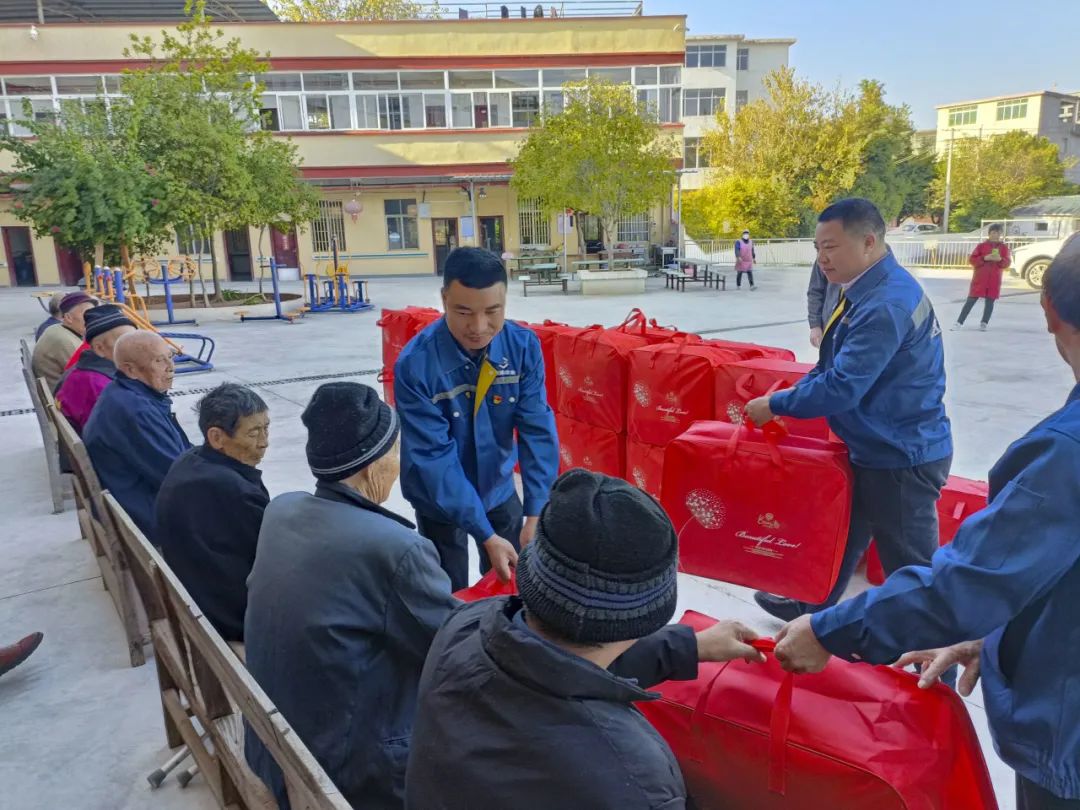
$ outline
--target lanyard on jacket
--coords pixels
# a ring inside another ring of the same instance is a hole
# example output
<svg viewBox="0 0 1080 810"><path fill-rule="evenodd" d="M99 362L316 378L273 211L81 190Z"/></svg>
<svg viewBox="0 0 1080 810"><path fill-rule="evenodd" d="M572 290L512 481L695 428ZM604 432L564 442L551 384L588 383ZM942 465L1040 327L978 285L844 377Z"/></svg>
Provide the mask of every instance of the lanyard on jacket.
<svg viewBox="0 0 1080 810"><path fill-rule="evenodd" d="M846 309L847 299L844 291L842 288L839 295L838 304L828 320L823 331L823 335L828 333L831 328L840 318Z"/></svg>
<svg viewBox="0 0 1080 810"><path fill-rule="evenodd" d="M497 376L496 368L489 361L486 356L482 363L481 363L474 404L474 421L478 414L483 401Z"/></svg>

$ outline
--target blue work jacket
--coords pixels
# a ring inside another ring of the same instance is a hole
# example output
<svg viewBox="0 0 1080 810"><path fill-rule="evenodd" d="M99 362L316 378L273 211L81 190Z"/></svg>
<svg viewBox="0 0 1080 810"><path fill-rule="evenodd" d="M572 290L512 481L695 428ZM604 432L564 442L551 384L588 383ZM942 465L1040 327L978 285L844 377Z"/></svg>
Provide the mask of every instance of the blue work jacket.
<svg viewBox="0 0 1080 810"><path fill-rule="evenodd" d="M520 451L524 515L538 516L558 472L558 443L554 415L546 399L544 363L538 338L528 329L508 320L487 348L487 357L498 373L474 418L474 405L481 360L468 355L453 338L443 318L439 319L410 341L395 364L394 393L401 423L401 483L403 494L421 516L456 525L482 541L495 533L486 514L515 495L513 472Z"/></svg>
<svg viewBox="0 0 1080 810"><path fill-rule="evenodd" d="M989 722L1000 757L1020 774L1059 797L1080 800L1080 598L1080 416L1080 384L1062 408L1013 444L990 472L990 505L963 523L953 542L936 552L931 567L913 566L897 570L883 585L813 616L812 626L821 643L834 655L878 664L891 662L904 652L942 647L972 639L985 639L981 663L982 688Z"/></svg>
<svg viewBox="0 0 1080 810"><path fill-rule="evenodd" d="M826 332L817 367L794 387L772 394L769 405L774 414L799 418L827 417L832 430L848 445L852 464L875 469L899 469L939 461L952 455L951 427L943 402L946 380L941 329L930 301L919 283L889 253L850 286L845 293L848 303L842 317Z"/></svg>

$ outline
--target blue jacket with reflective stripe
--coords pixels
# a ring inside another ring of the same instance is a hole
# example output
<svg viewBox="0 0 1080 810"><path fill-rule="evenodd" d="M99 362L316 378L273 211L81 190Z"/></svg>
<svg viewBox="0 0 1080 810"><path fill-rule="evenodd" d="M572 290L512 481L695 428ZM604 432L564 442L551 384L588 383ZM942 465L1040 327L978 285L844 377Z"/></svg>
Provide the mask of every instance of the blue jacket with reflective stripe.
<svg viewBox="0 0 1080 810"><path fill-rule="evenodd" d="M1063 407L1012 445L990 472L990 505L963 523L953 542L935 553L931 567L913 566L897 570L883 585L813 616L812 626L820 642L834 655L878 664L889 663L906 651L938 648L973 639L985 639L981 662L982 686L989 723L1001 758L1018 772L1061 798L1080 800L1080 598L1080 405L1080 384Z"/></svg>
<svg viewBox="0 0 1080 810"><path fill-rule="evenodd" d="M941 329L931 304L920 284L889 254L872 267L847 290L848 309L824 336L818 366L794 387L771 395L770 406L774 414L799 418L827 417L832 430L848 445L852 464L877 469L905 468L944 459L952 454L951 428L943 402L946 380Z"/></svg>
<svg viewBox="0 0 1080 810"><path fill-rule="evenodd" d="M508 320L489 346L486 354L498 374L474 420L473 412L480 365L455 342L443 318L438 320L410 341L400 355L394 370L394 393L402 427L401 478L402 492L420 515L459 526L481 541L495 533L485 514L514 496L513 470L520 451L525 516L538 516L558 472L558 444L554 416L546 397L543 359L538 338L529 330ZM515 448L514 429L519 437Z"/></svg>

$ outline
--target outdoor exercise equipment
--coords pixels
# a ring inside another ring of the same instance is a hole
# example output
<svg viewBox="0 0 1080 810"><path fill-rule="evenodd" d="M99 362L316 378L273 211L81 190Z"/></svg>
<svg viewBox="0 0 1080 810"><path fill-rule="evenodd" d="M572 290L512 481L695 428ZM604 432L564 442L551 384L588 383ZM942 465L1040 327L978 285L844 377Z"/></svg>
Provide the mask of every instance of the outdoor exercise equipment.
<svg viewBox="0 0 1080 810"><path fill-rule="evenodd" d="M135 288L135 271L133 267L126 268L92 267L86 262L84 271L87 292L97 298L117 305L138 328L158 333L175 351L174 361L176 374L205 372L213 370L212 358L216 345L212 338L196 333L162 332L150 321L144 301ZM175 340L198 341L200 346L194 354L187 352Z"/></svg>
<svg viewBox="0 0 1080 810"><path fill-rule="evenodd" d="M296 319L303 316L303 311L292 313L284 313L282 309L279 280L277 264L275 258L269 258L269 267L272 285L272 292L275 309L275 315L257 316L249 316L243 310L239 312L241 322L269 320L280 320L290 324ZM261 268L266 259L260 255L259 262Z"/></svg>
<svg viewBox="0 0 1080 810"><path fill-rule="evenodd" d="M332 263L326 269L325 278L321 279L318 264L315 272L306 274L309 301L306 309L313 313L335 311L348 312L358 312L372 309L373 305L368 298L367 279L350 277L347 264L340 264L336 239L332 240Z"/></svg>
<svg viewBox="0 0 1080 810"><path fill-rule="evenodd" d="M148 286L153 285L160 285L163 289L167 315L167 320L163 322L154 322L155 326L187 324L197 324L196 319L179 319L175 318L172 284L176 282L189 282L194 276L194 269L181 263L175 268L177 273L173 276L174 262L167 260L160 260L160 278L153 277L150 270L144 265L142 270L144 283Z"/></svg>

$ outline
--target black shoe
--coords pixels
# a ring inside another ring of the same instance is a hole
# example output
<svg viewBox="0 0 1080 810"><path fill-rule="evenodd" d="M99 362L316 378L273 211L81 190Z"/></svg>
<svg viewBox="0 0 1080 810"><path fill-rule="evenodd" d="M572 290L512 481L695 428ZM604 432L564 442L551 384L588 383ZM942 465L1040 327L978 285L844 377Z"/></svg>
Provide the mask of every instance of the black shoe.
<svg viewBox="0 0 1080 810"><path fill-rule="evenodd" d="M758 590L754 595L755 603L772 616L785 622L790 622L807 612L803 603L793 600L777 596Z"/></svg>

